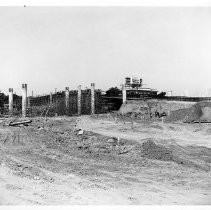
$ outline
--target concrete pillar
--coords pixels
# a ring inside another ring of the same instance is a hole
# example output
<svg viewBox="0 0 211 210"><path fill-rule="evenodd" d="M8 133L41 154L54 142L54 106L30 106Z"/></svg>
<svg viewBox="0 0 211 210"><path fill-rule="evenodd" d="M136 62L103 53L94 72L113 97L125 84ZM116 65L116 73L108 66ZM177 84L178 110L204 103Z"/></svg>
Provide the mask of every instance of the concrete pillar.
<svg viewBox="0 0 211 210"><path fill-rule="evenodd" d="M91 83L91 114L95 114L95 83Z"/></svg>
<svg viewBox="0 0 211 210"><path fill-rule="evenodd" d="M65 90L65 103L66 115L70 114L69 113L69 87L66 87Z"/></svg>
<svg viewBox="0 0 211 210"><path fill-rule="evenodd" d="M126 103L126 87L123 83L122 88L122 103Z"/></svg>
<svg viewBox="0 0 211 210"><path fill-rule="evenodd" d="M26 117L27 107L27 84L22 84L22 117Z"/></svg>
<svg viewBox="0 0 211 210"><path fill-rule="evenodd" d="M9 88L9 112L12 116L13 112L13 88Z"/></svg>
<svg viewBox="0 0 211 210"><path fill-rule="evenodd" d="M81 115L81 85L78 86L78 90L77 103L78 111L78 115Z"/></svg>
<svg viewBox="0 0 211 210"><path fill-rule="evenodd" d="M30 109L31 105L31 97L28 97L27 100L27 105Z"/></svg>
<svg viewBox="0 0 211 210"><path fill-rule="evenodd" d="M28 110L31 112L29 113L28 111L28 114L32 115L30 114L32 114L31 105L31 98L33 97L29 96L31 97L27 97L27 104Z"/></svg>
<svg viewBox="0 0 211 210"><path fill-rule="evenodd" d="M53 103L53 95L51 91L50 93L50 105L54 104Z"/></svg>

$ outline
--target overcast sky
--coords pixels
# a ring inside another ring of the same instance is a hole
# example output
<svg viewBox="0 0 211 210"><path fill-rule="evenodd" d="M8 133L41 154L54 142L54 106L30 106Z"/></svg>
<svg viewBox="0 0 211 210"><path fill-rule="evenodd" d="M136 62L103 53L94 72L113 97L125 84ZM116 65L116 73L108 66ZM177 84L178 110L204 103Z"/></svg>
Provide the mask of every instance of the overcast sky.
<svg viewBox="0 0 211 210"><path fill-rule="evenodd" d="M146 86L160 90L173 90L174 95L186 91L193 95L211 88L211 8L206 7L184 8L175 7L169 8L163 7L24 7L0 7L0 90L8 94L8 88L13 87L15 92L20 93L22 83L28 83L30 95L32 90L37 94L48 93L55 90L62 90L67 86L74 90L81 83L83 88L89 87L91 82L96 82L96 88L105 90L112 86L119 86L123 81L125 76L135 76L142 77Z"/></svg>

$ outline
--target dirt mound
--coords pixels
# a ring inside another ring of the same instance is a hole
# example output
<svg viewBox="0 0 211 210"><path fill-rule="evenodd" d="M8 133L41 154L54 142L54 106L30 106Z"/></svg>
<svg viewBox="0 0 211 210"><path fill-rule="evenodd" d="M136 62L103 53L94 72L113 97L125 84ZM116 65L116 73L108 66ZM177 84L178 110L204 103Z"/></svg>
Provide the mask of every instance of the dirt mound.
<svg viewBox="0 0 211 210"><path fill-rule="evenodd" d="M171 161L184 166L188 167L192 167L208 171L210 170L210 164L211 160L210 149L202 147L193 147L187 146L189 147L183 147L177 144L172 141L167 142L169 143L162 144L158 144L152 139L146 139L146 141L142 143L138 150L140 151L140 155L145 158L163 161Z"/></svg>
<svg viewBox="0 0 211 210"><path fill-rule="evenodd" d="M150 106L148 102L143 100L138 103L134 102L130 102L122 105L119 111L119 114L125 118L132 118L139 119L143 117L144 116L146 118L150 118L151 112Z"/></svg>
<svg viewBox="0 0 211 210"><path fill-rule="evenodd" d="M205 101L203 102L199 102L195 104L191 107L189 108L176 110L171 112L169 116L166 119L167 122L178 121L190 122L197 121L211 121L211 102L209 101Z"/></svg>
<svg viewBox="0 0 211 210"><path fill-rule="evenodd" d="M142 145L141 149L142 157L146 157L150 159L154 159L166 161L171 161L173 160L173 156L172 151L171 151L163 146L155 144L155 142L151 140L146 140Z"/></svg>
<svg viewBox="0 0 211 210"><path fill-rule="evenodd" d="M141 101L138 103L134 102L130 102L122 105L119 111L120 114L124 115L130 113L145 113L149 108L149 106L147 102L145 101Z"/></svg>
<svg viewBox="0 0 211 210"><path fill-rule="evenodd" d="M199 121L211 121L211 102L209 101L202 101L197 103L189 102L191 103L179 102L160 101L158 100L145 100L147 101L141 100L143 101L131 101L127 103L122 105L119 111L119 114L125 117L132 117L136 119L142 119L144 116L144 119L152 119L156 118L156 113L160 114L165 113L167 122L180 121L188 122Z"/></svg>
<svg viewBox="0 0 211 210"><path fill-rule="evenodd" d="M162 116L168 115L172 111L183 109L187 109L191 107L196 102L187 102L171 101L151 99L150 99L148 100L130 101L125 104L123 104L118 112L118 113L124 117L132 117L136 119L153 119L157 117L161 117L162 114L165 114Z"/></svg>
<svg viewBox="0 0 211 210"><path fill-rule="evenodd" d="M202 120L211 121L211 102L203 102L199 103L200 106L202 111L202 115L200 119Z"/></svg>
<svg viewBox="0 0 211 210"><path fill-rule="evenodd" d="M167 122L180 121L191 121L198 120L202 114L200 109L198 108L200 107L196 107L194 106L192 107L187 109L183 109L172 111L168 117L166 119Z"/></svg>

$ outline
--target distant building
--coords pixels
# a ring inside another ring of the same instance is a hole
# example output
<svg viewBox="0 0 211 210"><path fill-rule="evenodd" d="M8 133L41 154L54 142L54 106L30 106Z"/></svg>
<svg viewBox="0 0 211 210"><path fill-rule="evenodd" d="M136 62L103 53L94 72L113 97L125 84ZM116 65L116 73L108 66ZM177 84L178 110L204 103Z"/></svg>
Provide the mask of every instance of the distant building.
<svg viewBox="0 0 211 210"><path fill-rule="evenodd" d="M127 99L133 99L138 98L136 99L143 98L154 98L158 96L158 91L156 89L146 88L143 87L143 82L142 78L132 77L126 77L125 80L125 85L127 97Z"/></svg>

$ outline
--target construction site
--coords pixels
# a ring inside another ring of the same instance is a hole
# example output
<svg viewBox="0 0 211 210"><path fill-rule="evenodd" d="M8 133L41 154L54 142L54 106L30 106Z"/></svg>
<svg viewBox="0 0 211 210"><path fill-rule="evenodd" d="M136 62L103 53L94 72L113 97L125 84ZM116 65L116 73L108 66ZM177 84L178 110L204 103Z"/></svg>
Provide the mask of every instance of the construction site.
<svg viewBox="0 0 211 210"><path fill-rule="evenodd" d="M28 96L26 83L21 85L22 96L13 94L13 88L9 88L8 94L1 98L0 135L0 182L1 190L0 205L67 205L76 204L131 205L150 204L203 205L210 204L211 198L211 97L196 97L166 96L165 92L158 93L156 89L143 88L141 79L127 77L121 88L121 93L114 95L107 95L95 88L95 83L91 83L90 88L83 90L80 84L76 90L70 90L68 86L62 91L40 96Z"/></svg>

